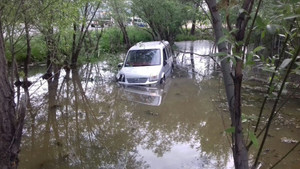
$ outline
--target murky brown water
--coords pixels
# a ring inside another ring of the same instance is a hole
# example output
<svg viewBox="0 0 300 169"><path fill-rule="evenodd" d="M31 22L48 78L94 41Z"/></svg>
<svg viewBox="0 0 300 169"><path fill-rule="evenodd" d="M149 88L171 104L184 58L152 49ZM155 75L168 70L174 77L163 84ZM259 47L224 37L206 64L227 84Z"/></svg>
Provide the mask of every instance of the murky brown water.
<svg viewBox="0 0 300 169"><path fill-rule="evenodd" d="M208 57L202 57L195 55L186 54L177 56L177 65L172 77L168 78L165 85L155 88L151 87L122 87L113 82L114 75L104 63L86 65L78 71L67 74L63 69L51 83L39 78L41 74L37 73L30 78L36 83L30 88L31 98L30 109L27 116L24 131L20 156L20 168L28 169L79 168L114 168L121 169L126 168L130 169L141 168L168 169L183 168L187 169L198 168L233 168L233 159L228 138L224 130L229 127L229 115L222 109L226 109L225 98L223 91L222 81L214 68L213 61ZM300 140L300 129L295 127L300 126L299 117L300 110L296 100L291 100L284 110L283 120L295 118L293 123L278 127L274 126L274 130L270 132L270 137L263 160L267 165L263 168L268 168L269 162L273 163L295 144L280 143L280 138L284 136ZM206 55L211 51L211 43L207 41L177 43L179 50L192 50L196 53ZM256 114L260 104L258 95L247 91L244 110L248 114ZM299 148L281 164L281 168L293 168L300 164L300 152Z"/></svg>

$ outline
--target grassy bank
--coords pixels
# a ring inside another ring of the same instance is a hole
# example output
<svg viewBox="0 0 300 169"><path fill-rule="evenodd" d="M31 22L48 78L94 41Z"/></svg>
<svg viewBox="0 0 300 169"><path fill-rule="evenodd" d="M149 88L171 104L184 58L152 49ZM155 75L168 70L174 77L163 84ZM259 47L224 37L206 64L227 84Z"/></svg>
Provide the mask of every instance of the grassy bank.
<svg viewBox="0 0 300 169"><path fill-rule="evenodd" d="M117 57L120 52L126 51L126 48L124 44L123 37L122 33L118 27L112 27L103 30L102 35L100 29L90 31L87 37L84 41L80 56L78 60L78 64L83 64L87 62L95 62L101 60L106 60L113 63L115 59L117 63L121 59ZM32 51L31 62L34 63L41 63L46 62L47 52L47 47L44 35L38 34L31 38L31 53ZM59 35L55 35L56 37L60 37L57 43L57 58L54 62L59 64L63 64L64 59L71 55L72 43L72 31ZM133 27L127 27L127 30L131 45L133 45L139 42L152 41L152 35L145 28ZM186 32L180 34L176 36L176 41L192 41L202 39L211 39L211 35L210 30L203 32L197 30L194 36L188 35L188 29ZM25 36L21 36L15 46L15 57L20 66L26 58L27 49ZM6 54L8 62L11 63L12 61L12 55L10 50L11 48L8 42L6 44ZM97 38L101 35L100 41L97 44ZM96 46L98 45L98 49Z"/></svg>

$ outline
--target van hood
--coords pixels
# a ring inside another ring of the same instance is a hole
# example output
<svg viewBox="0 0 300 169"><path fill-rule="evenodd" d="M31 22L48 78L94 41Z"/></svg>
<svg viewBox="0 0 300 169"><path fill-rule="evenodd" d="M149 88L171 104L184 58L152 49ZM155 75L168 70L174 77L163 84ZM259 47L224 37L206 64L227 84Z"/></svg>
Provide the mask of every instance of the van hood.
<svg viewBox="0 0 300 169"><path fill-rule="evenodd" d="M159 75L161 68L161 66L143 66L141 67L124 67L120 70L119 74L123 74L127 77L125 78L134 78L147 77L155 75Z"/></svg>

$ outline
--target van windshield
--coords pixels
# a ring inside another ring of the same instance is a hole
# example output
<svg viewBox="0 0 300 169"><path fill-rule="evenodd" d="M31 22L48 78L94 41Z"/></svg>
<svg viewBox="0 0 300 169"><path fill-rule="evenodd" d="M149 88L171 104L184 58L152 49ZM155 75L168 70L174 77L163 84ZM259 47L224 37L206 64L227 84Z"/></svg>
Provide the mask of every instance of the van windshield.
<svg viewBox="0 0 300 169"><path fill-rule="evenodd" d="M160 65L161 63L161 59L160 50L158 49L146 49L144 50L130 50L128 53L128 55L125 63L125 67L146 66L151 66Z"/></svg>

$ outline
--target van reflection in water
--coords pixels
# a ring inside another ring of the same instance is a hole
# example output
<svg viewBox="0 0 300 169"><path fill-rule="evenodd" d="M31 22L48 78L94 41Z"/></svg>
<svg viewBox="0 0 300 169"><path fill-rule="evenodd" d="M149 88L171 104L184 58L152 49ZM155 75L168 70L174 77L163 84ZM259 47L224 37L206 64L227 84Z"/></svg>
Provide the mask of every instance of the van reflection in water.
<svg viewBox="0 0 300 169"><path fill-rule="evenodd" d="M154 106L159 106L163 103L162 102L166 96L168 90L171 84L171 78L168 78L165 82L164 84L151 87L149 86L133 86L121 85L120 92L120 96L123 100L127 100L133 102L147 105Z"/></svg>

